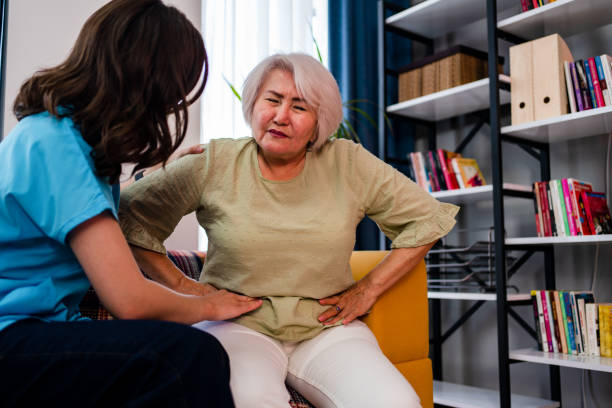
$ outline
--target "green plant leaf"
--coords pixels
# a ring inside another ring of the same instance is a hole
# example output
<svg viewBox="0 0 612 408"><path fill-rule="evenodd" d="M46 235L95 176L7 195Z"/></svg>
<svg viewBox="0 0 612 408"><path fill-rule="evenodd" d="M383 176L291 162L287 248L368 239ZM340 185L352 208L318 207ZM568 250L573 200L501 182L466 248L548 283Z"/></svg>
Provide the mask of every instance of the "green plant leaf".
<svg viewBox="0 0 612 408"><path fill-rule="evenodd" d="M223 75L223 78L224 80L230 88L233 93L238 99L239 101L243 101L242 100L241 96L230 81Z"/></svg>
<svg viewBox="0 0 612 408"><path fill-rule="evenodd" d="M357 133L352 125L348 119L344 119L344 124L348 130L350 135L350 139L358 143L361 143Z"/></svg>
<svg viewBox="0 0 612 408"><path fill-rule="evenodd" d="M314 35L313 29L311 24L309 23L308 23L312 39L316 49L318 58L320 63L323 64L323 61L322 56L320 52L320 47L319 49L318 43Z"/></svg>

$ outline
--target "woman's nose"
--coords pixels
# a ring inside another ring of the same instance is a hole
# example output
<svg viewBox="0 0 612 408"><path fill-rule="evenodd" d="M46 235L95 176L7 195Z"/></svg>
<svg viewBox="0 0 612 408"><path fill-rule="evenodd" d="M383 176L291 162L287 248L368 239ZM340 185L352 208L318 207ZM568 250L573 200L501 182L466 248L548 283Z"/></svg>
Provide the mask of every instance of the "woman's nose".
<svg viewBox="0 0 612 408"><path fill-rule="evenodd" d="M279 124L287 124L289 119L289 114L290 108L289 106L285 104L281 104L276 110L274 118L274 121Z"/></svg>

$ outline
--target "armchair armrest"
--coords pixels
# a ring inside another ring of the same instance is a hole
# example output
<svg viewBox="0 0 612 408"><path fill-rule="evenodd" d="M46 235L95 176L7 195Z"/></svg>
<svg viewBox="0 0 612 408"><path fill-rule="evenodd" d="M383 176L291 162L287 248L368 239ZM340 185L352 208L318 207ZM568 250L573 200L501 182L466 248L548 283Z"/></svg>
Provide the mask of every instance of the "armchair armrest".
<svg viewBox="0 0 612 408"><path fill-rule="evenodd" d="M427 358L429 350L428 306L426 273L425 262L423 261L380 297L372 309L371 313L362 318L375 335L383 352L394 364ZM354 277L357 281L367 274L373 267L377 265L388 252L384 251L354 251L350 262Z"/></svg>

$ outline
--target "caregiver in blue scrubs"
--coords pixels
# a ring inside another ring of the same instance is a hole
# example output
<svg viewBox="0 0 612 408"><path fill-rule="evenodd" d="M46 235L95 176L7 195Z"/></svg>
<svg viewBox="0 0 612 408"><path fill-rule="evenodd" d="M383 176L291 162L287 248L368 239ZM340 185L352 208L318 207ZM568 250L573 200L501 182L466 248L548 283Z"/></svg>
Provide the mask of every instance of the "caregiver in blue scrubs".
<svg viewBox="0 0 612 408"><path fill-rule="evenodd" d="M257 308L262 301L222 291L205 296L179 294L143 277L117 224L118 183L123 163L136 163L135 171L166 161L184 138L188 121L187 107L200 96L207 78L207 57L201 35L180 11L157 0L111 0L86 21L68 58L58 66L40 71L24 82L13 106L19 123L0 144L0 379L1 406L164 406L233 407L229 384L229 368L226 352L212 336L187 325L202 320L226 320ZM78 305L91 284L116 321L89 321L80 316Z"/></svg>

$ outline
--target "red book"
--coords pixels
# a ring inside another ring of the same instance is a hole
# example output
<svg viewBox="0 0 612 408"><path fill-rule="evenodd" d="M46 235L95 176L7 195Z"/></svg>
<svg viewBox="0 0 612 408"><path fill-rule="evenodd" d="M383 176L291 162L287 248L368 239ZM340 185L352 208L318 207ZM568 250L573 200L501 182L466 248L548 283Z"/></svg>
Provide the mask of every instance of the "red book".
<svg viewBox="0 0 612 408"><path fill-rule="evenodd" d="M438 158L442 169L442 172L449 190L452 189L460 189L454 173L450 165L450 161L451 155L455 155L459 156L457 153L449 152L442 149L437 149Z"/></svg>
<svg viewBox="0 0 612 408"><path fill-rule="evenodd" d="M588 64L592 81L593 83L594 92L596 99L598 108L605 106L605 103L602 91L600 85L600 80L598 76L597 67L595 61L593 57L588 59Z"/></svg>
<svg viewBox="0 0 612 408"><path fill-rule="evenodd" d="M538 237L545 237L542 223L542 214L540 209L539 200L539 190L536 181L533 184L533 188L534 200L533 198L534 206L534 210L536 222L537 233Z"/></svg>
<svg viewBox="0 0 612 408"><path fill-rule="evenodd" d="M582 194L586 212L586 217L592 231L597 235L606 234L612 234L612 218L609 211L604 193L586 191L581 193Z"/></svg>
<svg viewBox="0 0 612 408"><path fill-rule="evenodd" d="M583 225L583 235L595 235L595 229L592 223L592 217L589 221L589 216L590 214L586 206L587 201L586 192L582 191L580 195L577 198L578 206L581 212L584 211L585 215L585 222Z"/></svg>
<svg viewBox="0 0 612 408"><path fill-rule="evenodd" d="M579 207L577 198L581 193L583 191L592 192L592 187L590 183L583 182L572 178L568 178L568 184L570 193L570 197L572 206L572 210L574 217L576 228L579 235L586 235L583 230L583 226L587 228L586 230L588 231L588 227L586 223L586 213L583 211L581 212Z"/></svg>
<svg viewBox="0 0 612 408"><path fill-rule="evenodd" d="M544 227L544 232L546 237L552 236L551 222L550 218L550 214L548 205L548 201L546 193L546 189L545 182L538 182L539 191L540 195L540 208L542 212L542 216Z"/></svg>
<svg viewBox="0 0 612 408"><path fill-rule="evenodd" d="M539 293L541 297L545 326L546 333L548 342L548 352L554 352L552 338L553 333L551 330L551 323L549 319L548 308L549 306L546 301L546 291L542 290Z"/></svg>
<svg viewBox="0 0 612 408"><path fill-rule="evenodd" d="M527 0L521 0L521 5L523 13L524 11L528 11Z"/></svg>

